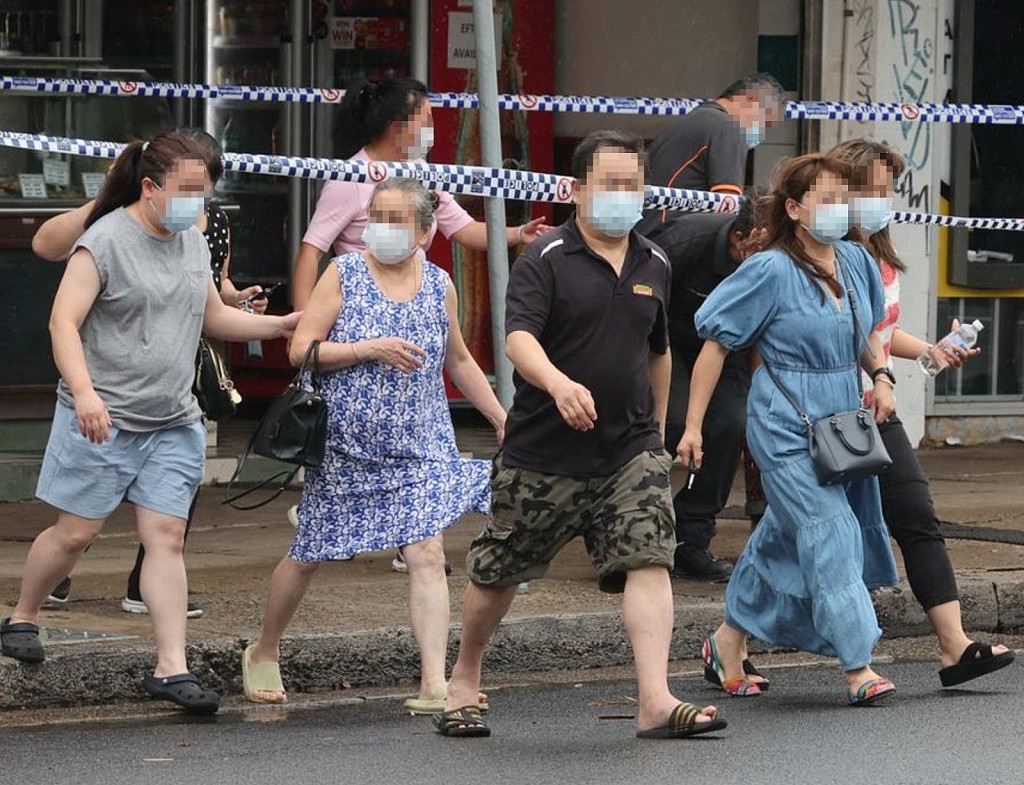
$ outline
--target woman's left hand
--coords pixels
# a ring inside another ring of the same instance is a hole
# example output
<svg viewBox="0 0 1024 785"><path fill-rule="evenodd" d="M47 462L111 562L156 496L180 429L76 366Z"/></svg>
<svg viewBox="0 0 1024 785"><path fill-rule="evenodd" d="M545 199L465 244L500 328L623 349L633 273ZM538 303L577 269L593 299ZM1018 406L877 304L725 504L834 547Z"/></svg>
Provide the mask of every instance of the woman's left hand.
<svg viewBox="0 0 1024 785"><path fill-rule="evenodd" d="M545 219L543 217L534 219L519 227L518 232L518 239L521 244L529 244L553 228L545 223Z"/></svg>
<svg viewBox="0 0 1024 785"><path fill-rule="evenodd" d="M980 353L980 348L977 347L966 350L958 346L949 347L945 352L945 358L949 366L953 368L960 368L966 360ZM951 329L955 331L959 329L962 323L957 319L952 319Z"/></svg>
<svg viewBox="0 0 1024 785"><path fill-rule="evenodd" d="M875 382L871 397L871 407L877 424L882 425L895 411L896 405L894 391L893 387L883 381L880 380Z"/></svg>

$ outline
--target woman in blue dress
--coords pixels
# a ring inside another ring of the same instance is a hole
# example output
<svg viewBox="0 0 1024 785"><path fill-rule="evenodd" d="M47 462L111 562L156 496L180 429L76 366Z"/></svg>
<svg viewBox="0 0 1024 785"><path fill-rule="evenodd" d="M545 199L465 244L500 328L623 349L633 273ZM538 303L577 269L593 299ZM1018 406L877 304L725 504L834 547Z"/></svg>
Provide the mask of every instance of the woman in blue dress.
<svg viewBox="0 0 1024 785"><path fill-rule="evenodd" d="M457 448L441 371L445 372L502 437L505 415L485 376L468 351L458 326L456 292L448 275L425 259L420 248L431 231L436 198L415 180L391 179L379 184L371 197L365 234L366 250L339 255L320 279L307 306L290 349L291 362L298 365L313 339L322 341L319 351L328 416L326 455L321 469L308 471L298 512L299 526L289 552L274 571L260 637L243 655L243 680L247 698L257 702L283 702L286 698L279 670L279 643L320 562L348 559L355 554L401 548L409 569L412 627L421 655L420 697L407 700L406 709L417 714L443 710L446 689L445 668L450 612L441 533L468 511L490 512L489 462L462 459Z"/></svg>
<svg viewBox="0 0 1024 785"><path fill-rule="evenodd" d="M871 670L871 652L881 633L868 589L897 583L896 567L882 514L877 479L824 486L817 481L802 420L763 367L754 374L748 402L747 440L762 474L769 507L738 560L726 593L725 623L704 641L704 660L732 696L756 696L768 685L744 660L747 634L771 643L839 658L847 684L849 703L860 705L891 695L896 687ZM766 250L749 258L710 295L695 317L698 332L706 342L694 370L685 432L677 449L681 460L701 465L701 424L726 354L755 345L812 420L857 408L860 401L858 362L869 371L885 363L875 334L858 358L854 353L854 318L844 290L853 290L863 336L884 316L883 286L877 266L860 244L839 241L849 229L847 188L848 164L824 155L807 155L790 160L779 172L765 208ZM876 419L882 422L894 409L893 389L883 375L875 385L873 401Z"/></svg>

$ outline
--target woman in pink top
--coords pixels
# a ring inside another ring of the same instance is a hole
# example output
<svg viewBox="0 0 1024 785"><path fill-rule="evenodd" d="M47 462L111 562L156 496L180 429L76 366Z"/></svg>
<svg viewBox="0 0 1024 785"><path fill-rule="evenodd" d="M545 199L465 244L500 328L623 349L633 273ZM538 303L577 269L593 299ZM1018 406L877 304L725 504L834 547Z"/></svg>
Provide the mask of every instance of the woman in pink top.
<svg viewBox="0 0 1024 785"><path fill-rule="evenodd" d="M414 79L398 78L374 83L361 81L348 89L340 105L335 131L335 157L361 161L416 161L424 159L432 146L434 133L431 110L425 85ZM368 203L375 184L338 181L328 181L323 188L312 220L303 239L296 261L293 279L293 297L296 309L304 307L314 289L322 256L329 253L336 255L366 249L361 236L366 224ZM446 237L475 250L486 250L486 224L473 219L448 193L441 193L433 227L423 247L428 249L438 227ZM528 243L549 229L540 218L506 230L509 245Z"/></svg>

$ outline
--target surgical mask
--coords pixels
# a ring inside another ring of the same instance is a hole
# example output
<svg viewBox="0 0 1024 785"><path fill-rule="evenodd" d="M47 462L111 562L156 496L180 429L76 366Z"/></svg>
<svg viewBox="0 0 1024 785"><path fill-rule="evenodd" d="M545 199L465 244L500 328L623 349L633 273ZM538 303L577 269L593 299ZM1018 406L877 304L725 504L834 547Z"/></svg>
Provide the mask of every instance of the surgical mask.
<svg viewBox="0 0 1024 785"><path fill-rule="evenodd" d="M849 231L851 223L849 206L843 202L836 204L820 204L809 210L812 220L811 226L804 226L814 239L823 244L831 244L843 238Z"/></svg>
<svg viewBox="0 0 1024 785"><path fill-rule="evenodd" d="M754 123L744 128L745 138L746 144L748 149L752 149L759 145L764 139L766 131L763 123L756 121Z"/></svg>
<svg viewBox="0 0 1024 785"><path fill-rule="evenodd" d="M434 144L434 127L431 125L421 125L417 132L417 141L407 149L408 160L415 160L425 158L432 148Z"/></svg>
<svg viewBox="0 0 1024 785"><path fill-rule="evenodd" d="M866 234L872 235L884 229L889 223L893 214L892 208L893 200L888 197L858 197L851 200L850 206L853 223L860 227Z"/></svg>
<svg viewBox="0 0 1024 785"><path fill-rule="evenodd" d="M156 215L159 222L169 231L173 233L179 233L185 231L194 225L205 208L206 196L167 196L164 215L160 215L150 198L149 202L151 207ZM160 186L154 183L157 190L164 191Z"/></svg>
<svg viewBox="0 0 1024 785"><path fill-rule="evenodd" d="M410 257L416 249L415 239L410 230L400 225L387 223L367 223L362 235L362 239L371 254L380 262L387 265L396 264Z"/></svg>
<svg viewBox="0 0 1024 785"><path fill-rule="evenodd" d="M644 193L635 191L598 191L593 193L590 203L590 215L586 216L594 228L611 237L623 237L641 220Z"/></svg>

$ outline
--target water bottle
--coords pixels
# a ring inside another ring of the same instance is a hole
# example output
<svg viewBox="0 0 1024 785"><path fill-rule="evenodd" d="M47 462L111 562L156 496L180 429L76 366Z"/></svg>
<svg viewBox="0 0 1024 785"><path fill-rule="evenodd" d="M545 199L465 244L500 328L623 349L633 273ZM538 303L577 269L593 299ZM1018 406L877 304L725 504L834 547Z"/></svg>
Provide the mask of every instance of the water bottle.
<svg viewBox="0 0 1024 785"><path fill-rule="evenodd" d="M945 355L949 349L958 348L967 351L977 343L978 336L984 326L978 319L969 324L963 324L956 330L952 331L918 357L917 362L922 372L929 376L934 377L949 365Z"/></svg>

